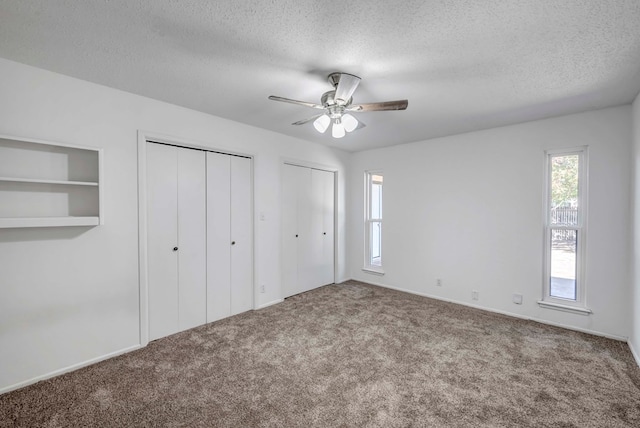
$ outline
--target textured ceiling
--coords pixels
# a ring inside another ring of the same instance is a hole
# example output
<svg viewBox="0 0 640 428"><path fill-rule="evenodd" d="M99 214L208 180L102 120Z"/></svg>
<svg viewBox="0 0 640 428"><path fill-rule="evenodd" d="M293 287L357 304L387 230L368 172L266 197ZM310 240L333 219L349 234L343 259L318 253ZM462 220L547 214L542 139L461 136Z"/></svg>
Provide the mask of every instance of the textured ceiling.
<svg viewBox="0 0 640 428"><path fill-rule="evenodd" d="M365 1L255 0L251 1L161 0L0 0L0 56L5 58L220 116L269 130L353 151L386 146L631 102L640 89L640 0L479 0ZM354 95L354 103L409 99L407 111L357 113L367 127L338 140L316 132L311 124L293 127L290 123L314 115L316 110L267 100L270 94L318 103L322 93L331 89L325 77L335 70L359 75L363 81Z"/></svg>

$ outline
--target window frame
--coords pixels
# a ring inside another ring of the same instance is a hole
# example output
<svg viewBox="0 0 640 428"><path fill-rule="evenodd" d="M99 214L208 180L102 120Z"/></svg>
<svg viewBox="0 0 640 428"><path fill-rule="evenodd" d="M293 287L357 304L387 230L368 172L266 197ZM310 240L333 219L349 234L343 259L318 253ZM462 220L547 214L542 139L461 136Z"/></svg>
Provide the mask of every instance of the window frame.
<svg viewBox="0 0 640 428"><path fill-rule="evenodd" d="M543 243L544 241L543 292L542 298L538 303L541 307L586 315L590 314L591 310L587 308L587 297L585 260L586 260L587 224L588 208L588 146L546 150L544 160L544 201L543 206L544 212ZM578 155L578 192L577 225L564 225L552 224L551 213L552 202L551 197L552 172L551 159L555 157ZM575 259L576 263L576 300L551 296L551 276L552 230L575 230L577 242Z"/></svg>
<svg viewBox="0 0 640 428"><path fill-rule="evenodd" d="M382 232L380 235L380 265L375 265L371 264L371 243L372 237L371 232L371 228L374 223L379 223L382 228L384 214L379 218L372 218L372 198L373 176L377 175L382 176L384 180L384 174L382 170L366 170L364 176L364 192L365 196L364 201L364 265L362 270L366 272L380 275L384 275L382 262L383 258L382 243ZM380 201L381 206L384 204L384 190L382 190ZM381 188L384 189L384 181ZM381 208L381 214L384 210Z"/></svg>

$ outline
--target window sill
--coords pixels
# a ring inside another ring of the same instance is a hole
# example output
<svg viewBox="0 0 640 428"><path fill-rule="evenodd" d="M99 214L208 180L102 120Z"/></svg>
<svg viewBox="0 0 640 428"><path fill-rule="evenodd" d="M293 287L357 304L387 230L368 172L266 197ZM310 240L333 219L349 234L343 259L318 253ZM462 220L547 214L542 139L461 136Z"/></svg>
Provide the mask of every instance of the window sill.
<svg viewBox="0 0 640 428"><path fill-rule="evenodd" d="M583 315L591 315L593 311L585 307L577 307L573 306L565 305L559 303L544 301L541 300L537 302L540 307L548 309L552 309L566 312L571 313Z"/></svg>
<svg viewBox="0 0 640 428"><path fill-rule="evenodd" d="M362 270L363 272L381 276L382 276L386 273L380 268L372 267L363 267Z"/></svg>

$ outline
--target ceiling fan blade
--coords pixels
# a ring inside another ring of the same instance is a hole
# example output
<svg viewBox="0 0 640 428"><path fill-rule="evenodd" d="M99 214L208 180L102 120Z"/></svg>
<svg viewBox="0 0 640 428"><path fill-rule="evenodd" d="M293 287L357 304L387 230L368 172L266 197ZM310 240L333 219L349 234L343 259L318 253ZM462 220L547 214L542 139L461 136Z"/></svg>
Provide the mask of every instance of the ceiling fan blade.
<svg viewBox="0 0 640 428"><path fill-rule="evenodd" d="M322 114L316 115L312 117L305 119L292 123L292 125L302 125L311 122L324 115L324 113Z"/></svg>
<svg viewBox="0 0 640 428"><path fill-rule="evenodd" d="M359 77L349 74L341 73L339 81L335 93L334 98L339 105L345 105L351 98L354 92L358 86L361 79Z"/></svg>
<svg viewBox="0 0 640 428"><path fill-rule="evenodd" d="M300 105L317 109L323 109L325 108L321 105L313 103L295 100L277 96L268 96L268 99L276 101L285 102L293 104Z"/></svg>
<svg viewBox="0 0 640 428"><path fill-rule="evenodd" d="M398 110L403 110L407 109L408 105L408 100L398 100L396 101L392 101L373 103L368 103L357 105L352 105L345 109L348 111L359 112L377 111Z"/></svg>

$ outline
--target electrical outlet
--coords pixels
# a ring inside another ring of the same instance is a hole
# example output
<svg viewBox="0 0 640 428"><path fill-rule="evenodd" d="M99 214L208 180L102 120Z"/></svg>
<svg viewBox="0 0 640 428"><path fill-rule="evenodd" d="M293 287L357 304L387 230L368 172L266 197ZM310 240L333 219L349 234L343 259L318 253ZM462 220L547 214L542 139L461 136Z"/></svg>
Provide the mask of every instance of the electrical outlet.
<svg viewBox="0 0 640 428"><path fill-rule="evenodd" d="M442 279L438 278L436 280L436 286L442 286Z"/></svg>
<svg viewBox="0 0 640 428"><path fill-rule="evenodd" d="M521 294L514 293L512 297L513 304L514 303L520 305L523 303L523 295Z"/></svg>
<svg viewBox="0 0 640 428"><path fill-rule="evenodd" d="M472 293L472 300L477 301L479 300L479 292L477 290L473 290Z"/></svg>
<svg viewBox="0 0 640 428"><path fill-rule="evenodd" d="M264 284L260 286L260 293L265 293L265 288L266 288Z"/></svg>

